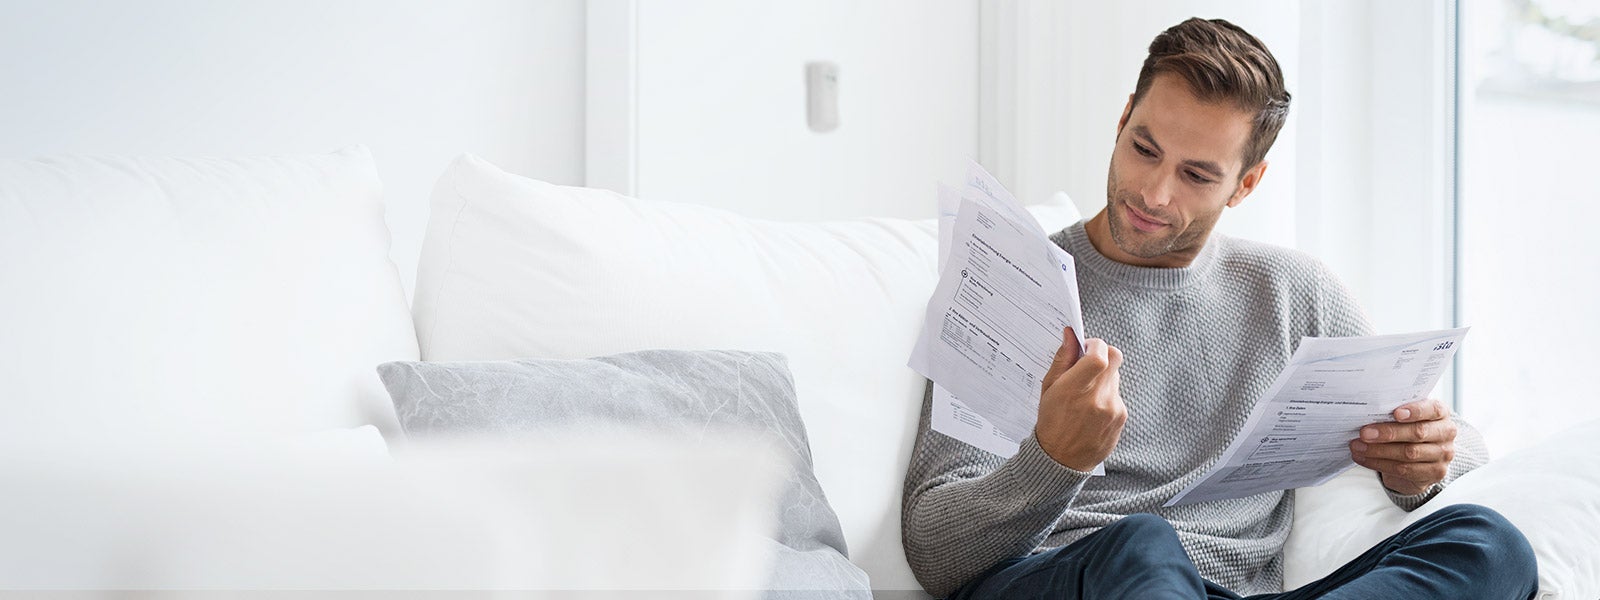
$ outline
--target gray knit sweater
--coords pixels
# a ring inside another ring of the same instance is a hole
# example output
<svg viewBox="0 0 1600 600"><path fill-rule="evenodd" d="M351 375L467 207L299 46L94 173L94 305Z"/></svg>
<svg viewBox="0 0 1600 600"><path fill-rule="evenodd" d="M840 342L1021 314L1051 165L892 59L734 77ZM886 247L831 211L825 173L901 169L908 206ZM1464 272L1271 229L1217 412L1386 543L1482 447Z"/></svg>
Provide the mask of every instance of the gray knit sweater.
<svg viewBox="0 0 1600 600"><path fill-rule="evenodd" d="M930 430L931 387L924 400L920 428L906 478L902 505L903 545L913 571L927 591L942 598L998 562L1067 545L1128 514L1153 513L1171 522L1202 576L1242 594L1282 591L1282 547L1290 529L1294 493L1274 492L1233 500L1164 507L1160 506L1207 470L1246 422L1252 407L1281 371L1302 336L1334 337L1372 334L1372 328L1354 299L1323 264L1305 253L1214 234L1190 267L1169 269L1135 267L1110 260L1091 246L1081 221L1050 237L1075 257L1087 337L1099 337L1122 350L1121 392L1129 414L1120 442L1105 462L1106 476L1092 477L1053 461L1030 435L1015 456L1006 460ZM1488 460L1481 436L1462 422L1448 481ZM1416 496L1389 495L1399 507L1411 511L1442 489L1442 484Z"/></svg>

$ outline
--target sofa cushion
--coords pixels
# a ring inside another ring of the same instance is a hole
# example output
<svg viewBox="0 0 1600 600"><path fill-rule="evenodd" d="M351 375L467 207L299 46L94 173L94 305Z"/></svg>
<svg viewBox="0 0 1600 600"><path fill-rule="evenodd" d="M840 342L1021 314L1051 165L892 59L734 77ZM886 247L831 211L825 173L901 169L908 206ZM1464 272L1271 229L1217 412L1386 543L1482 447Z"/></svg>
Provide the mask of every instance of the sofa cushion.
<svg viewBox="0 0 1600 600"><path fill-rule="evenodd" d="M393 362L380 365L378 370L395 403L403 428L412 439L443 434L611 434L646 428L691 445L699 444L710 432L744 432L770 443L790 466L774 515L777 525L774 569L767 598L784 598L789 590L828 591L831 597L871 598L866 575L843 556L844 541L839 523L815 477L805 427L798 412L792 379L782 355L769 352L645 350L588 359L534 359L469 362Z"/></svg>
<svg viewBox="0 0 1600 600"><path fill-rule="evenodd" d="M905 366L936 280L937 228L935 220L866 219L816 223L787 223L750 218L703 206L636 199L601 190L558 186L506 173L474 156L462 156L447 170L434 189L431 218L419 266L414 311L424 361L591 357L651 348L768 350L786 355L793 373L800 411L811 437L816 474L841 521L851 560L865 570L878 590L920 590L904 558L899 529L900 493L915 433L925 380ZM1032 209L1047 230L1056 230L1079 218L1069 202Z"/></svg>
<svg viewBox="0 0 1600 600"><path fill-rule="evenodd" d="M10 409L0 421L0 435L9 439L118 434L164 436L187 432L296 432L374 424L389 433L398 430L391 405L372 369L378 362L417 358L416 342L398 273L388 257L389 240L375 167L366 148L353 148L330 154L247 158L57 157L0 161L0 314L0 372Z"/></svg>
<svg viewBox="0 0 1600 600"><path fill-rule="evenodd" d="M1285 586L1292 588L1320 578L1382 540L1444 506L1463 503L1482 504L1499 512L1525 533L1538 559L1539 599L1593 600L1600 597L1600 459L1600 419L1557 433L1544 442L1505 455L1458 478L1426 504L1409 514L1392 505L1370 470L1356 467L1318 487L1297 490L1294 523L1285 548Z"/></svg>

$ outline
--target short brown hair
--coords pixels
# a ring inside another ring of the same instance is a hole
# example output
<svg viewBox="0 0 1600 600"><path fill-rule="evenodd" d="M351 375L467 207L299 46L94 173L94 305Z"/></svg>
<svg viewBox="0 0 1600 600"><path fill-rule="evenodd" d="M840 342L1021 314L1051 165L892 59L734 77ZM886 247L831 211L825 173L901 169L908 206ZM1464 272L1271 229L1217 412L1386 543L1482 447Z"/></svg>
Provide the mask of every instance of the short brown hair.
<svg viewBox="0 0 1600 600"><path fill-rule="evenodd" d="M1252 133L1244 149L1240 176L1263 160L1285 122L1289 111L1290 95L1285 88L1281 71L1275 58L1260 40L1236 25L1221 19L1191 18L1156 35L1140 71L1131 103L1135 107L1148 91L1156 74L1169 73L1181 76L1195 95L1204 101L1230 101L1240 108L1253 113Z"/></svg>

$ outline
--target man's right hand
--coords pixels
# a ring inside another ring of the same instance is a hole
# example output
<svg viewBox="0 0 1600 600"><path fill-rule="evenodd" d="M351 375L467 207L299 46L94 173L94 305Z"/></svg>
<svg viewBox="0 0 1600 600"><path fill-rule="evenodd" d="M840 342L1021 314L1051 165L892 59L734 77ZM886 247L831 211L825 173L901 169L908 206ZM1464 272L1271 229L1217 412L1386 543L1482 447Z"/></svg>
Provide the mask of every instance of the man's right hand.
<svg viewBox="0 0 1600 600"><path fill-rule="evenodd" d="M1120 396L1119 386L1122 352L1097 338L1086 340L1086 351L1081 357L1074 332L1069 327L1064 330L1064 340L1041 384L1042 390L1035 436L1046 453L1060 464L1079 471L1088 472L1104 461L1117 444L1127 417L1127 410Z"/></svg>

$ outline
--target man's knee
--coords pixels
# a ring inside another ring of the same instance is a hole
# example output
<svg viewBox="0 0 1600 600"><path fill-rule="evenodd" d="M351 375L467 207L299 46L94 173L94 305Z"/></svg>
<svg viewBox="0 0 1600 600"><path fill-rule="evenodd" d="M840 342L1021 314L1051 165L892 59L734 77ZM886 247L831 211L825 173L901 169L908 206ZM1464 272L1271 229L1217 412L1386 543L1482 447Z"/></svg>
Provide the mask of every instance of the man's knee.
<svg viewBox="0 0 1600 600"><path fill-rule="evenodd" d="M1472 504L1455 504L1441 509L1424 518L1433 521L1433 525L1447 530L1450 538L1461 543L1462 551L1471 553L1487 572L1493 572L1496 577L1527 584L1531 588L1537 586L1537 562L1530 544L1521 531L1500 513L1488 507Z"/></svg>
<svg viewBox="0 0 1600 600"><path fill-rule="evenodd" d="M1096 583L1088 597L1166 598L1185 597L1192 598L1203 594L1203 581L1187 555L1172 524L1159 516L1141 513L1127 516L1108 526L1102 532L1106 536L1097 561L1090 568L1112 576Z"/></svg>
<svg viewBox="0 0 1600 600"><path fill-rule="evenodd" d="M1424 518L1434 520L1437 525L1448 527L1452 531L1487 548L1507 551L1509 555L1493 557L1508 559L1522 557L1531 561L1533 557L1531 547L1522 532L1504 516L1491 508L1474 504L1455 504L1443 508Z"/></svg>
<svg viewBox="0 0 1600 600"><path fill-rule="evenodd" d="M1140 560L1156 559L1167 554L1183 555L1182 546L1172 525L1161 517L1146 512L1127 516L1104 528L1103 535L1107 536L1107 543L1112 547L1114 555Z"/></svg>
<svg viewBox="0 0 1600 600"><path fill-rule="evenodd" d="M1176 540L1176 532L1170 523L1157 515L1146 513L1139 513L1123 517L1105 528L1109 532L1120 538L1142 540L1163 540L1167 539Z"/></svg>

